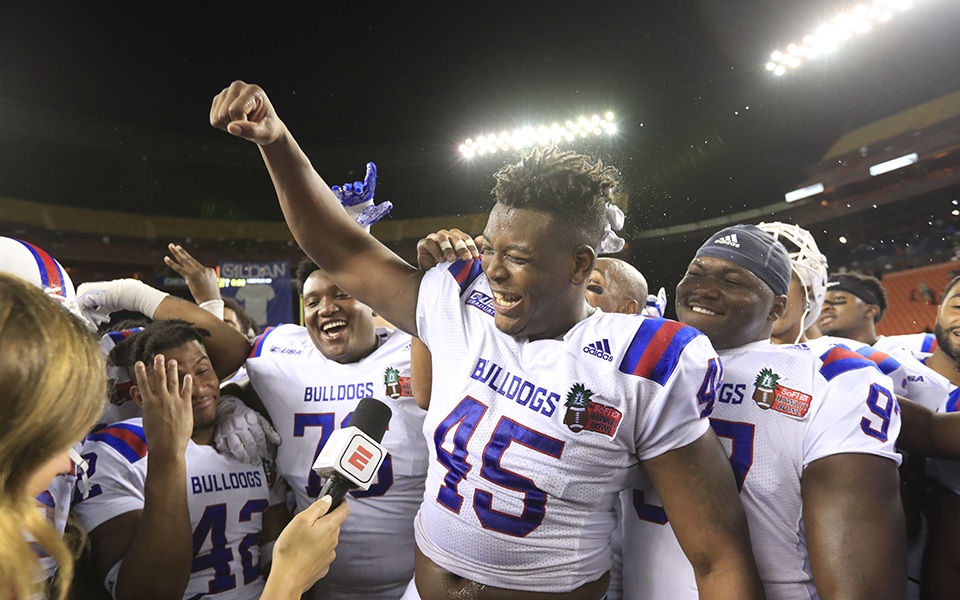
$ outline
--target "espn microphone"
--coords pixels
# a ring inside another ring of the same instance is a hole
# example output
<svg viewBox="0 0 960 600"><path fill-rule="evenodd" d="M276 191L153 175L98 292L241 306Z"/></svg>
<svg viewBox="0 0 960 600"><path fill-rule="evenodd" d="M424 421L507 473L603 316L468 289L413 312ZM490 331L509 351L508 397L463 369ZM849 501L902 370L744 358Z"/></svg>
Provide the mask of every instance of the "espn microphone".
<svg viewBox="0 0 960 600"><path fill-rule="evenodd" d="M332 497L331 510L339 505L347 492L353 489L368 490L387 454L387 450L380 444L392 414L390 407L374 398L367 397L360 400L347 426L333 432L315 461L313 469L319 476L327 478L318 498L328 494Z"/></svg>

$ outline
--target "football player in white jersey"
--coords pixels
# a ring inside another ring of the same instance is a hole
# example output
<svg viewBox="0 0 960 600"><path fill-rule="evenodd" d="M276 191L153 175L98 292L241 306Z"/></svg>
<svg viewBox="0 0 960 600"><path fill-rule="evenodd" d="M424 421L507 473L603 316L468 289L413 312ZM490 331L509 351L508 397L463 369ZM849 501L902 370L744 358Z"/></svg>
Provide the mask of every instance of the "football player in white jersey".
<svg viewBox="0 0 960 600"><path fill-rule="evenodd" d="M960 414L957 409L960 402L960 322L960 278L955 278L947 284L938 312L935 329L936 343L931 353L904 350L894 351L893 355L903 362L913 361L919 364L919 372L912 375L906 386L911 389L935 392L941 401L937 414L908 402L903 403L904 427L900 442L905 448L945 458L931 461L929 472L939 483L928 498L928 538L923 560L922 588L925 598L938 599L956 598L960 593L960 537L960 461Z"/></svg>
<svg viewBox="0 0 960 600"><path fill-rule="evenodd" d="M600 600L607 586L614 501L641 462L665 500L682 544L696 566L704 598L756 598L761 592L732 475L697 399L698 390L709 388L719 374L714 353L702 335L672 322L596 312L584 301L584 288L593 267L603 227L605 204L614 183L609 169L571 153L540 150L498 175L497 202L485 229L483 260L441 265L423 274L356 226L309 163L260 88L237 81L212 101L211 124L259 145L277 189L288 224L299 244L338 286L408 333L419 335L434 354L433 393L424 426L431 457L424 498L416 523L418 550L415 581L404 597L503 599Z"/></svg>
<svg viewBox="0 0 960 600"><path fill-rule="evenodd" d="M82 454L89 464L87 497L78 496L72 511L90 533L94 559L107 588L115 598L137 598L152 594L189 598L201 595L222 598L259 598L264 586L259 564L261 518L268 505L269 490L264 469L218 453L213 447L220 387L218 379L204 347L202 332L184 321L156 321L121 343L133 345L128 355L137 362L138 385L130 389L133 397L144 409L144 417L116 423L87 437Z"/></svg>
<svg viewBox="0 0 960 600"><path fill-rule="evenodd" d="M734 226L711 236L698 252L677 288L676 307L681 320L705 332L718 348L723 364L723 385L713 391L717 400L710 423L727 443L746 509L754 550L769 599L850 598L903 598L905 582L905 534L896 467L900 459L893 446L900 425L890 381L862 356L837 346L821 355L804 346L772 345L769 340L775 322L784 313L791 269L785 248L754 226ZM650 489L641 489L624 509L625 598L695 598L696 590L689 568L679 559L666 516Z"/></svg>
<svg viewBox="0 0 960 600"><path fill-rule="evenodd" d="M370 490L351 492L351 518L345 523L337 557L326 577L313 588L313 599L398 600L413 576L414 558L413 520L422 499L427 465L427 446L422 431L425 412L415 405L410 386L410 336L398 330L375 327L373 311L336 286L325 273L307 259L296 269L303 299L305 327L290 324L269 329L255 341L246 363L248 375L284 442L278 447L277 470L294 491L298 511L315 501L323 482L310 468L332 432L347 424L360 399L371 396L391 406L393 415L382 443L390 452Z"/></svg>
<svg viewBox="0 0 960 600"><path fill-rule="evenodd" d="M626 314L638 314L645 309L648 293L647 282L641 273L630 264L620 259L607 257L598 257L596 265L588 281L585 298L589 304L606 312ZM455 228L432 234L418 242L418 266L423 269L432 267L441 262L452 262L460 258L468 260L479 256L472 239ZM622 530L619 523L612 536L613 563L608 591L606 596L607 600L620 600L622 596ZM413 337L414 349L420 346L426 357L426 364L419 363L416 355L412 358L413 382L418 404L424 406L429 404L429 388L417 392L417 379L425 377L428 382L432 379L429 350L417 339ZM421 396L426 397L426 403L421 403ZM451 239L459 241L451 243Z"/></svg>
<svg viewBox="0 0 960 600"><path fill-rule="evenodd" d="M820 252L813 237L807 230L795 225L777 222L761 223L757 226L782 242L789 252L793 273L789 290L787 306L783 316L775 322L770 342L788 344L803 342L817 353L821 354L838 345L854 351L876 364L883 373L891 377L893 388L899 399L908 397L933 411L943 403L942 390L923 377L924 367L912 356L895 358L861 341L831 335L808 339L805 332L813 324L817 322L825 296L828 282L827 260ZM908 569L907 600L917 600L920 596L921 563L926 537L926 527L920 511L925 491L925 457L918 453L909 456L905 455L900 470L902 484L901 493L908 530ZM870 337L874 322L871 317L863 319L864 325L861 329ZM899 449L912 450L911 445L903 443L902 437L898 442ZM838 290L834 292L834 300L844 293ZM908 421L904 416L904 430Z"/></svg>

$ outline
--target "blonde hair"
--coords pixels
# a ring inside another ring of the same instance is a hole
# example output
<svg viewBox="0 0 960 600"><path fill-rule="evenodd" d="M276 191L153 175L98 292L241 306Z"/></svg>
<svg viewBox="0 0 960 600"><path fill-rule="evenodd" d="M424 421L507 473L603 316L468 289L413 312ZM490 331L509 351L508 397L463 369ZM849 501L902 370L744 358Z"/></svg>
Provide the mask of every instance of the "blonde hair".
<svg viewBox="0 0 960 600"><path fill-rule="evenodd" d="M38 581L42 574L34 544L58 561L59 567L52 596L63 600L72 577L74 559L67 546L42 514L35 499L29 496L28 483L39 467L80 440L94 424L102 411L106 396L104 363L96 342L79 320L36 287L18 278L0 272L0 596L25 600L38 590Z"/></svg>

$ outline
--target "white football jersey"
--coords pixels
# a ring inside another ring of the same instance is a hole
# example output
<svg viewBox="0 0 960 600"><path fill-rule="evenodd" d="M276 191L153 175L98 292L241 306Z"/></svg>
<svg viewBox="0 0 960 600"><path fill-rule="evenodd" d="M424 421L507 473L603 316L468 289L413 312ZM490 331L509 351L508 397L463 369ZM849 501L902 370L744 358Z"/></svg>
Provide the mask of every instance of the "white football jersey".
<svg viewBox="0 0 960 600"><path fill-rule="evenodd" d="M65 474L56 476L48 487L37 498L38 505L47 520L62 538L65 529L70 509L70 505L77 479L76 474ZM50 580L59 568L59 564L55 559L38 547L43 580Z"/></svg>
<svg viewBox="0 0 960 600"><path fill-rule="evenodd" d="M931 355L927 353L900 349L890 351L890 356L902 364L902 369L895 373L903 377L899 380L894 379L894 387L897 393L931 410L945 412L945 403L952 387L948 380L931 369L925 364L925 360Z"/></svg>
<svg viewBox="0 0 960 600"><path fill-rule="evenodd" d="M885 351L858 341L834 336L824 336L803 343L812 349L814 353L821 355L834 346L840 346L857 353L874 363L884 374L890 377L893 385L892 390L897 394L908 398L927 407L931 410L936 410L943 403L941 398L931 399L929 391L923 385L923 373L926 369L912 353L904 349L896 348Z"/></svg>
<svg viewBox="0 0 960 600"><path fill-rule="evenodd" d="M728 451L746 513L754 552L767 599L817 599L805 543L800 484L804 468L817 459L840 453L867 453L901 462L893 446L900 429L900 416L889 378L863 357L842 347L832 347L820 356L805 345L781 346L763 341L719 352L723 363L723 384L715 390L716 404L709 421ZM648 487L624 494L624 599L669 599L698 598L692 568L680 549L656 493Z"/></svg>
<svg viewBox="0 0 960 600"><path fill-rule="evenodd" d="M190 441L186 449L187 493L194 547L192 573L184 595L185 599L202 597L229 600L259 599L263 589L259 541L263 512L267 509L269 491L263 467L243 463L233 457L219 454L213 446L198 445ZM77 492L74 499L73 514L88 532L122 514L143 509L145 480L147 476L147 444L140 418L114 424L88 436L81 454L88 463L89 495L83 500ZM118 569L114 568L105 582L108 590L114 594Z"/></svg>
<svg viewBox="0 0 960 600"><path fill-rule="evenodd" d="M353 491L349 499L351 514L342 526L336 558L328 574L315 587L315 597L399 599L413 575L414 552L413 519L422 500L427 463L427 445L421 429L426 412L416 406L410 387L410 336L397 330L378 328L379 348L356 363L342 364L326 358L314 345L306 328L295 325L284 325L268 330L257 339L246 364L248 375L282 438L277 457L276 470L295 490L298 511L315 501L323 484L312 468L315 459L333 431L345 426L361 398L374 397L392 408L392 416L382 444L390 451L369 491Z"/></svg>
<svg viewBox="0 0 960 600"><path fill-rule="evenodd" d="M639 471L639 462L691 443L704 434L708 426L697 393L715 384L720 365L708 339L693 328L662 319L595 312L558 339L533 341L504 334L495 327L491 292L479 260L442 264L426 273L418 293L418 330L433 356L433 393L423 431L432 442L424 501L416 521L418 547L426 556L449 571L479 583L511 589L565 593L602 576L611 566L610 538L616 522L614 507L619 490L626 488Z"/></svg>
<svg viewBox="0 0 960 600"><path fill-rule="evenodd" d="M833 346L841 346L851 350L874 362L880 370L891 378L894 392L934 411L943 403L941 390L927 383L928 377L924 377L924 371L928 370L913 353L892 343L890 349L886 352L858 341L834 336L824 336L804 343L820 355ZM920 597L919 585L926 534L926 520L922 517L920 531L908 540L908 579L906 600L914 600ZM918 465L922 468L923 462L922 456ZM903 452L904 460L908 460L907 453Z"/></svg>
<svg viewBox="0 0 960 600"><path fill-rule="evenodd" d="M924 365L927 370L926 376L922 383L930 391L937 390L942 401L937 410L943 413L956 413L960 408L960 387L954 386L948 379ZM960 496L960 462L942 459L928 459L928 473L946 487Z"/></svg>
<svg viewBox="0 0 960 600"><path fill-rule="evenodd" d="M935 334L931 333L918 333L916 334L910 334L890 336L880 336L873 346L879 350L889 353L900 350L904 350L925 355L932 354L937 347L937 342Z"/></svg>

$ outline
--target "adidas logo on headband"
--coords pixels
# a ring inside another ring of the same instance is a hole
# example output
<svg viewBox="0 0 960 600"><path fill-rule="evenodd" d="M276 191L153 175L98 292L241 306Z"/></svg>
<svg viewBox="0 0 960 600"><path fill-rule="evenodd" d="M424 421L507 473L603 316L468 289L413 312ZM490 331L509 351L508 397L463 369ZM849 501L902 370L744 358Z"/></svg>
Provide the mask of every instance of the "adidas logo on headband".
<svg viewBox="0 0 960 600"><path fill-rule="evenodd" d="M714 241L715 244L722 244L730 246L737 248L741 248L737 238L737 235L734 233L721 237Z"/></svg>

